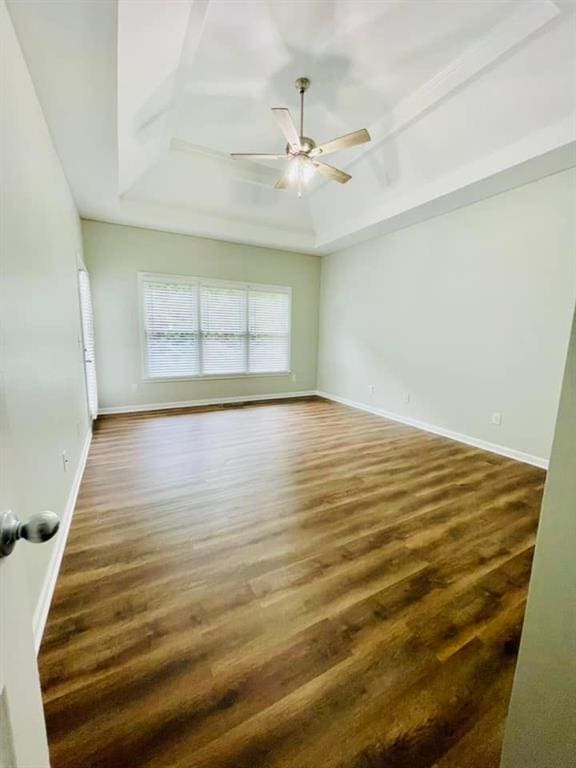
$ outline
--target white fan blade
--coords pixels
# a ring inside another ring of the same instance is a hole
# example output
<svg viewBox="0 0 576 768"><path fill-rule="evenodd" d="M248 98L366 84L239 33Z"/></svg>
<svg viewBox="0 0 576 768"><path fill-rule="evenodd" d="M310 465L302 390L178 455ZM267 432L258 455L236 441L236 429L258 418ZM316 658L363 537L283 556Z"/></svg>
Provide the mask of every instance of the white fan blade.
<svg viewBox="0 0 576 768"><path fill-rule="evenodd" d="M328 178L343 184L348 182L352 177L343 171L332 166L314 159L312 162L317 171Z"/></svg>
<svg viewBox="0 0 576 768"><path fill-rule="evenodd" d="M366 129L362 129L330 141L315 148L309 153L310 157L315 157L320 155L324 155L370 141L371 137Z"/></svg>
<svg viewBox="0 0 576 768"><path fill-rule="evenodd" d="M284 154L269 154L247 153L231 153L231 158L244 159L253 159L276 160L285 158L287 156Z"/></svg>
<svg viewBox="0 0 576 768"><path fill-rule="evenodd" d="M288 143L294 152L298 152L301 148L299 135L289 110L285 108L272 108L272 111Z"/></svg>

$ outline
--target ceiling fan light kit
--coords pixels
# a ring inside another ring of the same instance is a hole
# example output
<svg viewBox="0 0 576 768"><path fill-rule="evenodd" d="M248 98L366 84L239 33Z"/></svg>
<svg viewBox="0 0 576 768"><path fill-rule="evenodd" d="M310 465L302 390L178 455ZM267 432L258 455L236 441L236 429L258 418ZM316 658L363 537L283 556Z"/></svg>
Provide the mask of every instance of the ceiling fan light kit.
<svg viewBox="0 0 576 768"><path fill-rule="evenodd" d="M300 198L304 188L311 180L317 172L329 179L344 184L352 178L349 174L317 159L322 156L370 141L370 135L365 128L337 138L318 146L313 139L304 135L304 96L311 83L308 77L300 77L294 83L300 94L300 125L298 130L295 125L290 112L287 108L272 108L272 111L287 142L285 154L231 153L232 158L255 160L276 160L285 159L289 161L283 173L274 186L278 189L295 188Z"/></svg>

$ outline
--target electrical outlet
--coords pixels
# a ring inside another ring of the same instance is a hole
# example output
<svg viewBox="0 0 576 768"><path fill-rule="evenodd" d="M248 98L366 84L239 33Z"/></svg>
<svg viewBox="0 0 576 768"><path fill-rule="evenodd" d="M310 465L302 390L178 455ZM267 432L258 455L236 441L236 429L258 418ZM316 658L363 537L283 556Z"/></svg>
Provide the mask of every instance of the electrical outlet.
<svg viewBox="0 0 576 768"><path fill-rule="evenodd" d="M291 378L292 382L296 382L297 381L297 377L296 373L292 373Z"/></svg>
<svg viewBox="0 0 576 768"><path fill-rule="evenodd" d="M502 421L502 414L499 412L493 412L491 416L491 423L494 425L500 426Z"/></svg>
<svg viewBox="0 0 576 768"><path fill-rule="evenodd" d="M371 384L369 385L368 386L368 391L371 396L373 396L375 391L375 385Z"/></svg>
<svg viewBox="0 0 576 768"><path fill-rule="evenodd" d="M409 404L411 400L411 396L410 393L405 393L403 397L403 401L405 404Z"/></svg>
<svg viewBox="0 0 576 768"><path fill-rule="evenodd" d="M132 391L133 393L137 392L138 388L138 384L136 383L132 383Z"/></svg>
<svg viewBox="0 0 576 768"><path fill-rule="evenodd" d="M63 471L66 472L68 471L68 467L70 460L69 454L65 449L62 453L62 457Z"/></svg>

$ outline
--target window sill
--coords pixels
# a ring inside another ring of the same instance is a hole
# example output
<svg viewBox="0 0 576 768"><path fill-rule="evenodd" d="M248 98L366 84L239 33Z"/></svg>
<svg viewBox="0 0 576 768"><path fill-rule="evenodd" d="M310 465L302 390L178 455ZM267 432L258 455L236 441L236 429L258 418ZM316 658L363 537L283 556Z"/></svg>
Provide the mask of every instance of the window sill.
<svg viewBox="0 0 576 768"><path fill-rule="evenodd" d="M172 377L142 377L142 383L157 383L174 382L197 381L220 380L243 379L265 378L276 377L286 377L291 375L293 371L285 371L281 372L257 373L253 373L217 374L201 375L185 377L180 376Z"/></svg>

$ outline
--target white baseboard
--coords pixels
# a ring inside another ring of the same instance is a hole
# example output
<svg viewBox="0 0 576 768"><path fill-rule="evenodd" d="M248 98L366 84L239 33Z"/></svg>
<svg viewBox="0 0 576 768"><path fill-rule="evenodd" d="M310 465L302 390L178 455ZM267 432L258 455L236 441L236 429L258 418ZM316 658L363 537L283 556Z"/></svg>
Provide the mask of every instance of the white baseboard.
<svg viewBox="0 0 576 768"><path fill-rule="evenodd" d="M317 391L300 391L296 392L256 395L250 395L193 400L162 403L140 404L134 404L103 408L99 409L99 415L105 415L162 410L166 410L183 408L204 406L229 404L259 401L295 398L315 396Z"/></svg>
<svg viewBox="0 0 576 768"><path fill-rule="evenodd" d="M55 545L33 618L33 629L36 654L39 651L51 602L54 592L70 528L78 494L88 455L92 437L92 430L90 429L86 436L62 517L60 527L55 541Z"/></svg>
<svg viewBox="0 0 576 768"><path fill-rule="evenodd" d="M428 432L444 437L525 463L546 469L548 468L549 461L541 457L534 456L518 450L492 443L460 433L403 416L378 408L321 391L316 391L318 396L398 422Z"/></svg>

